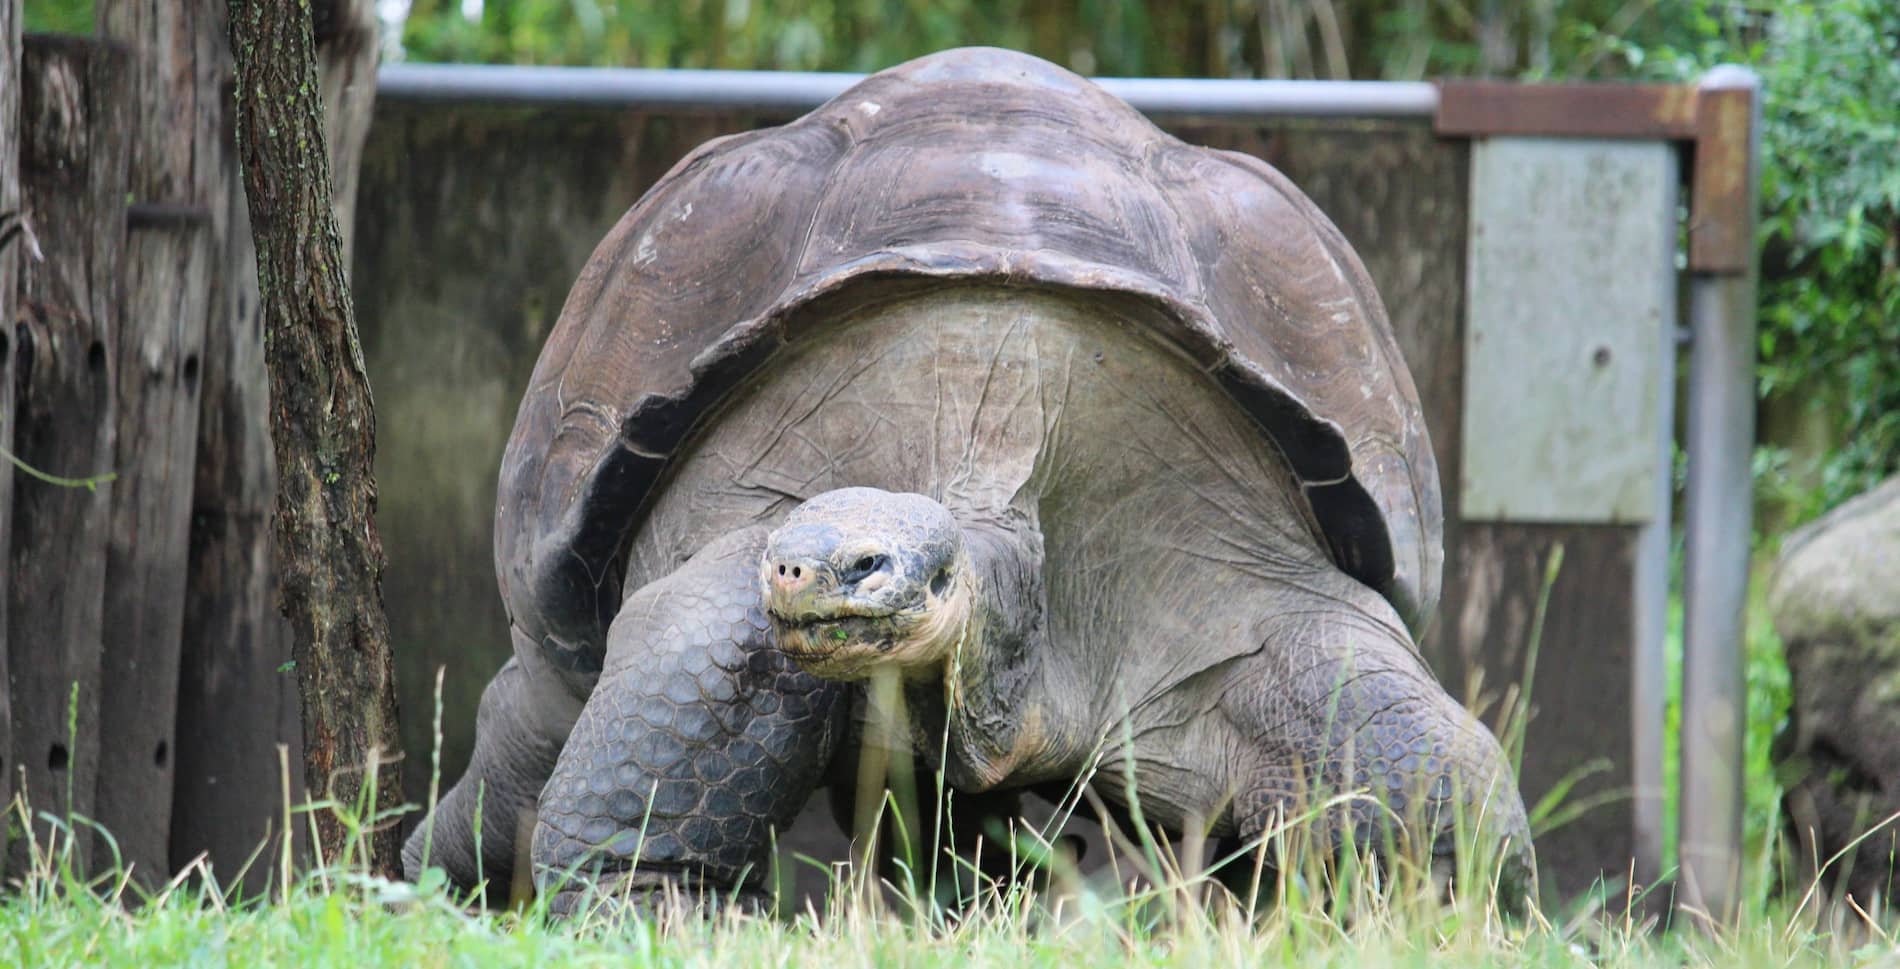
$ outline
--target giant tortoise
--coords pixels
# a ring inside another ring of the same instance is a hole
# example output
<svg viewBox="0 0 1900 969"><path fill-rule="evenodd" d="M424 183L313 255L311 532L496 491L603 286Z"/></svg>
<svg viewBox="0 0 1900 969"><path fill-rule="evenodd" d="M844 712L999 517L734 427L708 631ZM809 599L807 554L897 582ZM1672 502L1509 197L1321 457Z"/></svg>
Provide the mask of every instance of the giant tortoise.
<svg viewBox="0 0 1900 969"><path fill-rule="evenodd" d="M1324 792L1368 792L1330 815L1335 837L1398 830L1440 852L1458 813L1504 838L1506 867L1529 869L1524 808L1495 738L1436 683L1413 643L1439 596L1442 527L1437 472L1415 390L1372 282L1340 233L1284 176L1254 157L1185 145L1085 79L1021 53L971 48L933 55L876 74L797 122L715 140L686 157L620 220L583 269L532 374L501 468L494 551L515 650L481 698L473 763L404 849L412 877L427 859L460 884L508 878L526 836L538 885L566 912L590 882L739 894L754 889L773 836L829 778L852 776L872 678L900 683L908 733L956 792L996 792L1069 784L1091 764L1110 763L1101 795L1164 828L1246 840Z"/></svg>

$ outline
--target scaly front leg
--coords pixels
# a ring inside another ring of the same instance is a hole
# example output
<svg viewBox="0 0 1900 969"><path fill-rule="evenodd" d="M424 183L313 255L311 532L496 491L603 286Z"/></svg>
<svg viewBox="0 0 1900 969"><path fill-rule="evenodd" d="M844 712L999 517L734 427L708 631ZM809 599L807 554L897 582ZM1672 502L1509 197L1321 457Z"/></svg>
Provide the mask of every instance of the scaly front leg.
<svg viewBox="0 0 1900 969"><path fill-rule="evenodd" d="M641 905L671 887L714 903L734 891L757 900L773 829L790 823L820 781L844 723L844 686L799 670L776 646L761 601L758 567L767 532L752 528L721 538L674 572L629 596L610 629L605 668L541 796L532 849L538 888L552 895L552 912L575 915L593 898L617 898L625 890Z"/></svg>

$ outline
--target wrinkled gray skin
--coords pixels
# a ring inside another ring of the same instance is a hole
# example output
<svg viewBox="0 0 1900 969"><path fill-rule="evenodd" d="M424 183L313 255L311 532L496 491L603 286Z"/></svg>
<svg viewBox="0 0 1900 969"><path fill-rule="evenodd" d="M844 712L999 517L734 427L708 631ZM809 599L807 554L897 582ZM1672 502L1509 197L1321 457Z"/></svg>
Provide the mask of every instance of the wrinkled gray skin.
<svg viewBox="0 0 1900 969"><path fill-rule="evenodd" d="M1454 807L1511 843L1507 883L1521 891L1530 865L1523 806L1495 739L1435 682L1390 604L1333 565L1298 486L1269 440L1132 300L963 284L861 306L791 344L708 420L665 480L629 548L625 592L597 684L569 683L531 647L521 650L483 697L474 763L436 813L432 860L462 884L475 878L470 816L479 784L491 819L539 807L531 843L537 881L564 913L584 899L584 880L562 879L566 871L641 887L747 888L762 871L773 827L785 825L854 748L865 678L888 669L904 679L914 748L934 755L947 735L946 781L958 791L983 792L1071 781L1103 750L1108 765L1130 757L1142 814L1173 830L1205 822L1216 836L1251 838L1319 793L1364 788L1442 850ZM489 822L484 871L493 880L512 866L512 825ZM1373 835L1382 810L1361 801L1331 828ZM421 832L404 853L411 874L418 870ZM1111 802L1127 801L1120 784L1098 784Z"/></svg>

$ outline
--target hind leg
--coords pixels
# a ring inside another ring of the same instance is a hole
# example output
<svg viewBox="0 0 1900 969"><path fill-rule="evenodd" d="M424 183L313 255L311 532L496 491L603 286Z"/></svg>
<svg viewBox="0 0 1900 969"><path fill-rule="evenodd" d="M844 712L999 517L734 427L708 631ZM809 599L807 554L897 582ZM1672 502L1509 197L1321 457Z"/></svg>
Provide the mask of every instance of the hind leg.
<svg viewBox="0 0 1900 969"><path fill-rule="evenodd" d="M1534 872L1525 813L1511 769L1493 735L1449 695L1427 669L1395 613L1375 594L1341 577L1328 589L1317 589L1267 622L1267 644L1258 661L1226 685L1221 711L1254 741L1255 749L1235 783L1234 822L1240 838L1254 839L1339 797L1351 798L1319 812L1308 830L1336 849L1349 842L1361 849L1392 850L1423 860L1427 854L1448 858L1456 833L1470 836L1466 844L1497 861L1491 868L1507 903L1515 904L1534 888Z"/></svg>
<svg viewBox="0 0 1900 969"><path fill-rule="evenodd" d="M468 769L405 843L403 850L404 873L414 881L426 866L443 868L455 886L466 890L483 881L506 890L512 879L517 853L517 834L532 817L535 803L582 708L587 686L553 667L541 648L516 634L516 652L484 690L478 711L475 745Z"/></svg>
<svg viewBox="0 0 1900 969"><path fill-rule="evenodd" d="M762 878L774 828L786 827L821 781L844 721L843 686L801 671L776 646L763 610L757 572L767 532L749 528L713 543L672 574L640 589L627 599L609 632L606 665L542 793L532 847L537 886L553 894L552 911L572 915L594 894L647 893L674 887L714 897L736 890L752 891Z"/></svg>

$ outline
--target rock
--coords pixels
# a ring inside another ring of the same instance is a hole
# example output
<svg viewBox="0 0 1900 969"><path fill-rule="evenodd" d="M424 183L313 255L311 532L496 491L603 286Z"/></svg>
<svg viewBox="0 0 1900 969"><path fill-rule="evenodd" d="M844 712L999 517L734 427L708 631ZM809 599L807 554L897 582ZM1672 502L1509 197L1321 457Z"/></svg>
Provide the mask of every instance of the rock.
<svg viewBox="0 0 1900 969"><path fill-rule="evenodd" d="M1775 761L1785 789L1784 808L1798 845L1798 883L1812 877L1814 865L1843 853L1823 874L1829 886L1843 887L1864 903L1875 894L1891 896L1900 855L1900 823L1881 823L1900 810L1900 479L1899 475L1789 536L1778 561L1769 597L1775 625L1783 641L1793 686L1789 724L1776 742ZM1877 826L1881 827L1847 852L1848 846Z"/></svg>

